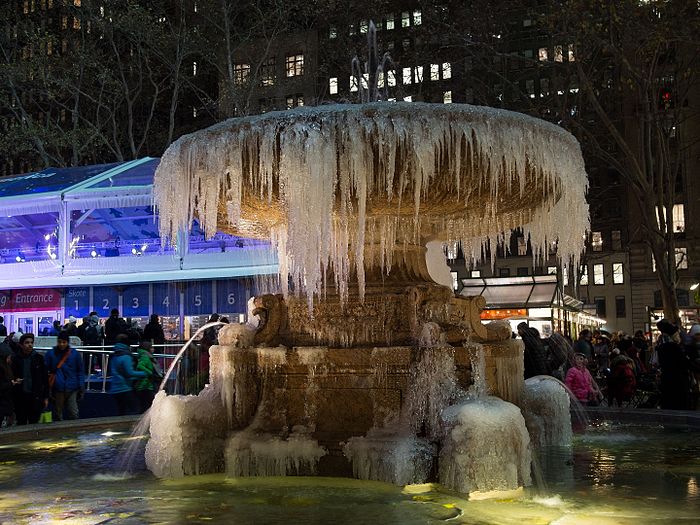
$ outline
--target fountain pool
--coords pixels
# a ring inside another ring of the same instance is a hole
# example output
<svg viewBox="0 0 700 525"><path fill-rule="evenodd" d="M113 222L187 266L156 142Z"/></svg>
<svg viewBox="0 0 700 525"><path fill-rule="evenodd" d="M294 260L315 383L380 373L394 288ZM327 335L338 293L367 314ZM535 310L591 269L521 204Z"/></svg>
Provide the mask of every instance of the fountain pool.
<svg viewBox="0 0 700 525"><path fill-rule="evenodd" d="M18 524L53 523L87 524L202 523L413 524L448 522L462 524L621 524L696 523L700 510L700 433L685 429L600 423L575 436L572 452L561 453L556 449L545 451L539 461L558 466L557 473L546 476L547 490L526 488L520 496L497 500L467 501L460 495L429 485L401 487L378 482L326 477L229 478L222 474L184 477L176 480L159 480L139 464L129 479L114 477L112 464L118 450L130 436L128 426L81 432L69 428L51 438L10 444L12 433L1 435L0 492L0 522Z"/></svg>

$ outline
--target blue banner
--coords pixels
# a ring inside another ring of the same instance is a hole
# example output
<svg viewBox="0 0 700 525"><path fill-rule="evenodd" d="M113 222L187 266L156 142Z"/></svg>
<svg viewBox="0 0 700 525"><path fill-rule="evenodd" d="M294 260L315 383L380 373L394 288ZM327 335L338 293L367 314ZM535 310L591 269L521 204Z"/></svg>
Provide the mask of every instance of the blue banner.
<svg viewBox="0 0 700 525"><path fill-rule="evenodd" d="M213 304L212 281L192 281L187 283L184 296L185 303L184 310L185 315L208 315L212 313Z"/></svg>
<svg viewBox="0 0 700 525"><path fill-rule="evenodd" d="M149 315L149 287L148 283L143 285L133 285L129 286L122 292L123 316L126 317L144 317Z"/></svg>
<svg viewBox="0 0 700 525"><path fill-rule="evenodd" d="M180 292L177 283L172 282L170 283L157 283L152 285L153 291L153 313L163 316L179 316Z"/></svg>
<svg viewBox="0 0 700 525"><path fill-rule="evenodd" d="M93 287L93 310L101 317L108 317L113 308L119 308L119 293L115 288L108 286L102 287Z"/></svg>
<svg viewBox="0 0 700 525"><path fill-rule="evenodd" d="M247 309L247 299L245 281L232 279L232 280L216 280L217 292L216 291L217 300L217 313L223 314L238 313L246 313Z"/></svg>
<svg viewBox="0 0 700 525"><path fill-rule="evenodd" d="M68 318L70 315L80 319L87 316L90 311L90 300L89 287L79 287L77 288L68 288L65 292L65 311L64 318Z"/></svg>

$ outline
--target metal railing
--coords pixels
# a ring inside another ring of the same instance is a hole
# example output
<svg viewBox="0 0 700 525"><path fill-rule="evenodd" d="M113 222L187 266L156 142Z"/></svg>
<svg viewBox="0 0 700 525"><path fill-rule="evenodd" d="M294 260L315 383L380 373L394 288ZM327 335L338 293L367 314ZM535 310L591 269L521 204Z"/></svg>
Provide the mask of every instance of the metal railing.
<svg viewBox="0 0 700 525"><path fill-rule="evenodd" d="M82 355L86 370L85 391L106 393L108 381L112 378L108 375L110 358L113 353L113 345L99 345L95 346L81 345L72 347ZM163 372L167 370L184 343L176 342L172 343L156 344L152 346L154 358L158 359ZM172 389L175 393L180 390L178 382L181 375L182 360L176 365L171 378L174 382ZM35 347L34 349L43 354L52 347ZM131 345L132 353L136 355L136 349L139 345ZM91 387L98 384L97 388Z"/></svg>

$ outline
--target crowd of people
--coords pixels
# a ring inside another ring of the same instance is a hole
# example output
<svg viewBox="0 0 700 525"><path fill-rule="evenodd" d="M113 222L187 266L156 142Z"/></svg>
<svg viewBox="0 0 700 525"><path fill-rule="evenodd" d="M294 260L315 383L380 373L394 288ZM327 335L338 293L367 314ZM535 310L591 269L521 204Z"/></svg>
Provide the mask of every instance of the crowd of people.
<svg viewBox="0 0 700 525"><path fill-rule="evenodd" d="M523 322L518 327L518 334L522 337L525 348L525 378L541 375L551 375L565 383L572 393L582 404L594 406L604 402L611 406L635 406L679 410L700 410L700 324L694 324L688 332L664 319L656 323L660 333L654 344L642 331L638 331L632 336L621 331L613 334L601 331L581 330L576 341L557 333L543 339L537 330Z"/></svg>
<svg viewBox="0 0 700 525"><path fill-rule="evenodd" d="M57 320L54 325L57 344L43 355L34 349L35 335L30 333L0 333L0 422L5 426L33 424L39 422L41 415L50 408L52 421L79 418L79 401L83 398L85 387L85 363L82 355L70 343L72 337L78 337L85 346L107 345L113 347L110 362L110 392L114 399L119 415L143 413L149 408L163 376L162 368L153 354L153 345L165 343L164 332L157 315L153 314L143 330L121 317L117 309L113 309L103 326L95 311L85 318L79 326L71 316L63 326ZM0 326L4 328L3 320L0 316ZM131 352L136 345L137 353Z"/></svg>

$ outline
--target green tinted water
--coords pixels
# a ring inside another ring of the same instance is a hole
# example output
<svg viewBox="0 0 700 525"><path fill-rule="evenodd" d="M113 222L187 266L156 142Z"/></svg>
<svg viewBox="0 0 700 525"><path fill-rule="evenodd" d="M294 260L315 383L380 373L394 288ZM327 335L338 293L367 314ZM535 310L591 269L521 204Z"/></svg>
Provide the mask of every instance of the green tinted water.
<svg viewBox="0 0 700 525"><path fill-rule="evenodd" d="M64 438L0 446L0 519L1 523L124 524L158 523L277 524L424 524L441 523L470 524L621 524L700 523L700 432L647 427L601 425L576 438L572 454L552 449L540 459L547 487L543 492L528 488L521 497L471 502L433 486L412 487L407 490L382 483L333 478L263 478L229 479L222 475L193 477L180 480L157 480L139 464L133 477L124 480L112 475L111 466L127 434L107 435L95 431Z"/></svg>

